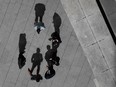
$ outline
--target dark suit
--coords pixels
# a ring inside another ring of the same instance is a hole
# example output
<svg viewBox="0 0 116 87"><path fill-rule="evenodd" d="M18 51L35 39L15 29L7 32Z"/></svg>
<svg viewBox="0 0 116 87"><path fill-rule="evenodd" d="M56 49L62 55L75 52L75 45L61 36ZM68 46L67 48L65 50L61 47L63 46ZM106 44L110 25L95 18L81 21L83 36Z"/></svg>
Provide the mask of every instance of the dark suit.
<svg viewBox="0 0 116 87"><path fill-rule="evenodd" d="M31 74L36 66L37 66L37 76L39 73L40 69L40 65L43 60L42 54L40 53L34 53L32 56L31 61L33 64L32 63Z"/></svg>

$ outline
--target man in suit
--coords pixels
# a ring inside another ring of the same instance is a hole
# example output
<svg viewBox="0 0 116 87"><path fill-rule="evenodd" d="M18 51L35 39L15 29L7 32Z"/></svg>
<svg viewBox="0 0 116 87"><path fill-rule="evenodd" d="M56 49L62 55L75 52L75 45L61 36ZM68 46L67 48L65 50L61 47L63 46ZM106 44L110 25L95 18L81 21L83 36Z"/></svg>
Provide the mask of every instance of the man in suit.
<svg viewBox="0 0 116 87"><path fill-rule="evenodd" d="M37 50L37 52L33 54L31 60L32 64L32 68L30 70L28 67L28 70L31 76L34 75L32 73L35 67L37 66L37 76L39 73L40 69L40 65L43 60L43 57L41 53L40 52L40 48L37 48L36 52Z"/></svg>
<svg viewBox="0 0 116 87"><path fill-rule="evenodd" d="M45 60L46 60L48 65L49 65L49 61L52 57L52 50L50 45L47 45L47 52L45 54Z"/></svg>

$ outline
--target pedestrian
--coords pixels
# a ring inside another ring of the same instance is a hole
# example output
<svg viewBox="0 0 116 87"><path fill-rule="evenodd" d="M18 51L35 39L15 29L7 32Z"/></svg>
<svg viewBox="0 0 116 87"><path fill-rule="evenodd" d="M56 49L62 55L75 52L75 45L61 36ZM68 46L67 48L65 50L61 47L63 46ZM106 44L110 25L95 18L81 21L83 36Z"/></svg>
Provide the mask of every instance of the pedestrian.
<svg viewBox="0 0 116 87"><path fill-rule="evenodd" d="M45 54L45 61L46 59L48 66L49 64L49 60L52 59L52 50L50 45L47 45L47 52Z"/></svg>
<svg viewBox="0 0 116 87"><path fill-rule="evenodd" d="M35 69L36 66L37 68L37 73L35 74L39 75L40 67L41 62L43 61L43 57L41 53L40 52L40 48L37 48L36 53L33 54L31 60L32 64L32 68L30 70L28 67L28 70L31 76L34 74L32 74L34 69Z"/></svg>
<svg viewBox="0 0 116 87"><path fill-rule="evenodd" d="M36 4L34 10L35 8L35 18L34 27L35 29L38 33L39 34L41 30L44 30L45 28L45 26L43 22L43 16L46 9L44 4L40 3L38 3ZM39 17L39 21L38 19Z"/></svg>

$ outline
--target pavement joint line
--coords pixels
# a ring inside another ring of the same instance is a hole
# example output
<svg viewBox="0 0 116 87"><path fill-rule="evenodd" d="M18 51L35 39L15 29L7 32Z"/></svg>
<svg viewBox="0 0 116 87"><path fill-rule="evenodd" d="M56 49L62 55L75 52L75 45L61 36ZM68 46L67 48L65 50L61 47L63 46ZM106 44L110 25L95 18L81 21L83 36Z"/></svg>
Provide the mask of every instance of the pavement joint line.
<svg viewBox="0 0 116 87"><path fill-rule="evenodd" d="M99 40L95 42L88 45L84 45L85 47L89 47L95 45L95 44L99 44L99 42L101 42L105 40L106 39L103 39Z"/></svg>

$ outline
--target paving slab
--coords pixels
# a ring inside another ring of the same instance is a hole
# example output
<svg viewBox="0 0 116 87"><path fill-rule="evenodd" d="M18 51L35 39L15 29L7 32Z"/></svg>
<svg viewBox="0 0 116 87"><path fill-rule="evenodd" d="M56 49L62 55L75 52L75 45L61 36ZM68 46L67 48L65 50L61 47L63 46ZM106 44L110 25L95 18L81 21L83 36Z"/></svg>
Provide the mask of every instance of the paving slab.
<svg viewBox="0 0 116 87"><path fill-rule="evenodd" d="M106 24L101 13L99 12L98 14L92 15L87 18L90 26L95 37L97 41L104 39L105 39L105 36L106 38L109 34L110 36L110 33Z"/></svg>
<svg viewBox="0 0 116 87"><path fill-rule="evenodd" d="M93 34L92 30L91 30L87 20L85 18L81 20L74 23L74 20L73 23L70 23L74 25L74 28L77 28L75 30L76 34L77 34L82 46L86 47L94 43L96 43L95 36Z"/></svg>
<svg viewBox="0 0 116 87"><path fill-rule="evenodd" d="M85 15L88 16L95 14L99 11L99 8L97 7L96 0L75 0L76 3L80 3L80 4Z"/></svg>

